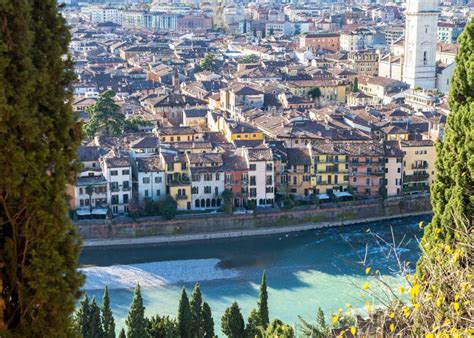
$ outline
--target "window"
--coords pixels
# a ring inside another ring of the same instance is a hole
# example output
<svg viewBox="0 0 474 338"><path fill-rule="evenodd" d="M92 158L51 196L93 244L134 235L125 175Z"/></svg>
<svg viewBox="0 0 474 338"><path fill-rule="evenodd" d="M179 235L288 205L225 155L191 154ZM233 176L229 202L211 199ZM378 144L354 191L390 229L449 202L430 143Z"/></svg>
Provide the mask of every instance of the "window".
<svg viewBox="0 0 474 338"><path fill-rule="evenodd" d="M255 186L256 184L256 176L250 176L250 185Z"/></svg>
<svg viewBox="0 0 474 338"><path fill-rule="evenodd" d="M110 185L112 191L118 191L119 189L119 187L118 182L111 182Z"/></svg>
<svg viewBox="0 0 474 338"><path fill-rule="evenodd" d="M123 190L127 190L130 189L129 182L130 181L124 181L123 184Z"/></svg>
<svg viewBox="0 0 474 338"><path fill-rule="evenodd" d="M273 164L271 163L267 163L266 166L266 171L272 171L273 169Z"/></svg>
<svg viewBox="0 0 474 338"><path fill-rule="evenodd" d="M130 170L126 169L127 170L122 170L122 175L129 175L130 174Z"/></svg>
<svg viewBox="0 0 474 338"><path fill-rule="evenodd" d="M119 203L118 199L118 195L112 195L111 198L111 204L114 205L118 205Z"/></svg>
<svg viewBox="0 0 474 338"><path fill-rule="evenodd" d="M423 56L423 65L427 65L427 53L428 52L424 51Z"/></svg>
<svg viewBox="0 0 474 338"><path fill-rule="evenodd" d="M162 177L155 177L155 183L161 183L162 181Z"/></svg>
<svg viewBox="0 0 474 338"><path fill-rule="evenodd" d="M111 170L110 173L111 176L117 176L118 175L118 171L116 170Z"/></svg>
<svg viewBox="0 0 474 338"><path fill-rule="evenodd" d="M144 191L144 196L147 197L149 197L149 191L147 190Z"/></svg>
<svg viewBox="0 0 474 338"><path fill-rule="evenodd" d="M204 189L204 193L206 194L210 194L211 192L212 191L210 186L205 186Z"/></svg>
<svg viewBox="0 0 474 338"><path fill-rule="evenodd" d="M217 181L220 180L220 173L217 172L216 175L216 179Z"/></svg>
<svg viewBox="0 0 474 338"><path fill-rule="evenodd" d="M80 202L80 207L83 207L84 205L84 200L81 199L79 202Z"/></svg>
<svg viewBox="0 0 474 338"><path fill-rule="evenodd" d="M128 203L129 197L129 195L128 194L124 194L123 197L123 202L124 204Z"/></svg>
<svg viewBox="0 0 474 338"><path fill-rule="evenodd" d="M199 194L199 187L192 187L192 194Z"/></svg>
<svg viewBox="0 0 474 338"><path fill-rule="evenodd" d="M250 164L249 169L251 171L255 171L256 169L256 164Z"/></svg>
<svg viewBox="0 0 474 338"><path fill-rule="evenodd" d="M256 188L250 188L250 197L256 197L257 193L256 195Z"/></svg>
<svg viewBox="0 0 474 338"><path fill-rule="evenodd" d="M266 193L273 193L273 187L269 186L267 187L266 188Z"/></svg>
<svg viewBox="0 0 474 338"><path fill-rule="evenodd" d="M159 190L160 189L156 190L156 195L159 196L161 195L161 191Z"/></svg>
<svg viewBox="0 0 474 338"><path fill-rule="evenodd" d="M83 194L83 188L79 188L79 194Z"/></svg>
<svg viewBox="0 0 474 338"><path fill-rule="evenodd" d="M148 177L143 177L143 184L150 184L150 178Z"/></svg>
<svg viewBox="0 0 474 338"><path fill-rule="evenodd" d="M273 176L271 175L267 175L266 178L266 185L272 185L273 183Z"/></svg>

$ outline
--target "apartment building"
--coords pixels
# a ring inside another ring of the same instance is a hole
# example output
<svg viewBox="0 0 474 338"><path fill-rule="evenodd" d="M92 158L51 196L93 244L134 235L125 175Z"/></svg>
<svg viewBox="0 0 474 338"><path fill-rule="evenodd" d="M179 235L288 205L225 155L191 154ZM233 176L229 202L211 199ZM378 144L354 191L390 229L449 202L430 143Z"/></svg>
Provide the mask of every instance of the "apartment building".
<svg viewBox="0 0 474 338"><path fill-rule="evenodd" d="M415 141L400 141L399 146L404 155L403 160L403 194L409 194L429 192L429 186L433 184L436 172L435 167L436 152L433 141L429 140L419 140Z"/></svg>
<svg viewBox="0 0 474 338"><path fill-rule="evenodd" d="M108 154L101 158L101 165L104 177L108 183L107 196L107 200L110 201L111 209L113 215L123 215L128 214L129 205L132 195L132 166L127 153L112 150Z"/></svg>

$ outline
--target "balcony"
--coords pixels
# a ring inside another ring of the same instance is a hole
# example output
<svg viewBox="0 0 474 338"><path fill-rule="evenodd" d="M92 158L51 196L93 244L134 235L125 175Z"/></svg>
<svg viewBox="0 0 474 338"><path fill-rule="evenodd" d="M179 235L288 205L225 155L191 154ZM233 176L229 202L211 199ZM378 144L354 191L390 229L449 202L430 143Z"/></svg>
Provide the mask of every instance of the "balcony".
<svg viewBox="0 0 474 338"><path fill-rule="evenodd" d="M319 180L321 181L317 181L316 184L319 185L326 185L329 183L327 181Z"/></svg>
<svg viewBox="0 0 474 338"><path fill-rule="evenodd" d="M385 170L375 170L377 171L372 171L371 175L378 176L384 176L385 174Z"/></svg>
<svg viewBox="0 0 474 338"><path fill-rule="evenodd" d="M110 190L112 192L119 192L120 190L120 188L118 187L111 187Z"/></svg>
<svg viewBox="0 0 474 338"><path fill-rule="evenodd" d="M411 165L412 169L427 169L428 167L428 163L426 162L422 163L415 163Z"/></svg>
<svg viewBox="0 0 474 338"><path fill-rule="evenodd" d="M420 174L409 175L405 175L403 179L404 184L405 183L414 182L424 182L428 180L429 178L429 174L427 173L418 173Z"/></svg>
<svg viewBox="0 0 474 338"><path fill-rule="evenodd" d="M187 200L188 198L188 196L187 195L177 194L176 196L176 200Z"/></svg>
<svg viewBox="0 0 474 338"><path fill-rule="evenodd" d="M177 186L184 186L192 184L190 183L192 182L188 179L182 179L180 180L172 180L168 182L168 184L170 187Z"/></svg>
<svg viewBox="0 0 474 338"><path fill-rule="evenodd" d="M131 189L131 187L122 187L122 191L130 191Z"/></svg>

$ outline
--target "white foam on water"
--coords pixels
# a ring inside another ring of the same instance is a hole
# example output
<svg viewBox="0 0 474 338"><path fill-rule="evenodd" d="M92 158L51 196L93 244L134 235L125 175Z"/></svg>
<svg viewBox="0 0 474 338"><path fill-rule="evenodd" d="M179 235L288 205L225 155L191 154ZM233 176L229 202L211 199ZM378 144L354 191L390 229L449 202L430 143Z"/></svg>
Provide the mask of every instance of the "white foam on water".
<svg viewBox="0 0 474 338"><path fill-rule="evenodd" d="M181 282L188 283L193 282L235 278L239 276L238 270L232 269L228 269L224 270L217 267L219 259L197 259L195 260L184 260L146 263L127 265L116 265L104 267L97 266L81 268L80 271L84 273L86 277L86 282L83 288L85 290L91 290L104 289L106 285L110 289L125 289L134 288L138 282L142 288L149 288L160 287Z"/></svg>

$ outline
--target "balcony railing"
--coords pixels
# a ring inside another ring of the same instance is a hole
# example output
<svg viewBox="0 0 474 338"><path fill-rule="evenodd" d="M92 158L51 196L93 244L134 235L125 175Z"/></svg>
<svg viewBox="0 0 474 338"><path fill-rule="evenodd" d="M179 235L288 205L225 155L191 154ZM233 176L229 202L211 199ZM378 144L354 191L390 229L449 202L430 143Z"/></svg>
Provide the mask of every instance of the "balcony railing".
<svg viewBox="0 0 474 338"><path fill-rule="evenodd" d="M429 174L427 173L422 173L418 174L410 175L405 175L403 179L404 184L405 183L414 182L420 182L427 181L429 178Z"/></svg>
<svg viewBox="0 0 474 338"><path fill-rule="evenodd" d="M424 169L428 168L428 163L426 162L424 163L416 163L412 164L412 169Z"/></svg>

